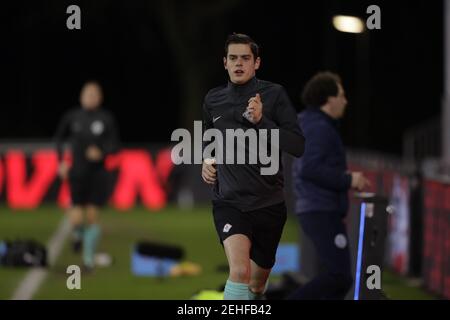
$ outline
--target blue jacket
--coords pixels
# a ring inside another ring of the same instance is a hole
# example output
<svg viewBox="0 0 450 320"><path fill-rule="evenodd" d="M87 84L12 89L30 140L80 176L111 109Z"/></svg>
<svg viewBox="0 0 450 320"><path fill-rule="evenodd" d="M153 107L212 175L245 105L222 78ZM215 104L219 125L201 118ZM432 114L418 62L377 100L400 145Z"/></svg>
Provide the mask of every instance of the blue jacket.
<svg viewBox="0 0 450 320"><path fill-rule="evenodd" d="M338 122L317 108L308 108L298 115L299 124L303 132L305 139L305 150L303 156L294 160L293 169L293 173L294 193L296 197L295 209L297 214L314 211L334 211L344 215L348 212L348 199L347 192L351 185L351 176L347 171L347 166L344 146L337 129Z"/></svg>

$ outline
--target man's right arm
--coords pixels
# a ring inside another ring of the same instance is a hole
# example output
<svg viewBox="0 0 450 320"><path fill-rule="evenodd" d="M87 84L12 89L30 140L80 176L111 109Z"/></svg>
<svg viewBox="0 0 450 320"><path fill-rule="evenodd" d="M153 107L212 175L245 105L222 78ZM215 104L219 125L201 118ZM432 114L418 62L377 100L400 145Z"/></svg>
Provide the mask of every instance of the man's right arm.
<svg viewBox="0 0 450 320"><path fill-rule="evenodd" d="M202 168L202 177L205 182L209 184L215 184L216 178L216 169L214 160L207 158L209 159L203 159ZM211 115L207 107L206 102L204 102L203 107L203 135L206 130L213 128L213 123ZM202 140L203 146L202 150L202 154L207 145L213 142L205 141Z"/></svg>
<svg viewBox="0 0 450 320"><path fill-rule="evenodd" d="M203 117L202 121L203 125L203 135L206 131L207 130L213 128L213 122L212 117L207 107L206 100L205 98L205 102L203 104L202 113ZM204 141L202 136L202 154L207 145L208 145L213 142L208 141Z"/></svg>

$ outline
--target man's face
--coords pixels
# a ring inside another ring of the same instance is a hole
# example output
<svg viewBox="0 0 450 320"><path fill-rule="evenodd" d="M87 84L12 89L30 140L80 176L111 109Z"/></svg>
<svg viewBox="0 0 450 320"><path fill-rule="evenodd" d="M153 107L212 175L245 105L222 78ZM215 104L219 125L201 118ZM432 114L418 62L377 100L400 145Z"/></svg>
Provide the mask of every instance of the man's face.
<svg viewBox="0 0 450 320"><path fill-rule="evenodd" d="M329 97L329 102L331 109L330 107L333 117L333 118L338 119L342 118L344 115L347 103L347 98L346 100L345 92L342 86L343 85L338 84L338 95L335 97Z"/></svg>
<svg viewBox="0 0 450 320"><path fill-rule="evenodd" d="M250 45L246 44L230 44L228 47L228 52L227 57L224 57L224 68L228 71L229 77L231 82L237 84L243 84L245 83L255 76L255 73L258 69L260 65L260 60L259 56L255 61L253 54L251 50Z"/></svg>
<svg viewBox="0 0 450 320"><path fill-rule="evenodd" d="M80 102L82 107L87 110L93 110L97 108L101 105L102 101L103 98L101 89L98 85L93 83L89 83L84 86L81 92L80 97Z"/></svg>

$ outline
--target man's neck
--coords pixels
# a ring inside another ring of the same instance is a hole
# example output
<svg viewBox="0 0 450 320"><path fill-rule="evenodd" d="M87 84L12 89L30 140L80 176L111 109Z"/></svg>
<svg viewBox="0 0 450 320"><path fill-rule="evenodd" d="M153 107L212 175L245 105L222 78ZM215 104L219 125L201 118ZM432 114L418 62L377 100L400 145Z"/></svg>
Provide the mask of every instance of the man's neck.
<svg viewBox="0 0 450 320"><path fill-rule="evenodd" d="M228 85L228 89L235 94L241 95L245 95L251 93L255 88L256 90L257 82L255 76L248 81L242 84L236 84L230 81L229 81Z"/></svg>
<svg viewBox="0 0 450 320"><path fill-rule="evenodd" d="M256 81L256 77L254 74L250 79L243 83L238 83L234 82L229 79L229 83L230 83L234 86L243 86L248 85Z"/></svg>
<svg viewBox="0 0 450 320"><path fill-rule="evenodd" d="M330 110L329 105L322 105L324 106L320 107L320 110L326 114L330 117L335 120L337 120L333 115L331 111Z"/></svg>

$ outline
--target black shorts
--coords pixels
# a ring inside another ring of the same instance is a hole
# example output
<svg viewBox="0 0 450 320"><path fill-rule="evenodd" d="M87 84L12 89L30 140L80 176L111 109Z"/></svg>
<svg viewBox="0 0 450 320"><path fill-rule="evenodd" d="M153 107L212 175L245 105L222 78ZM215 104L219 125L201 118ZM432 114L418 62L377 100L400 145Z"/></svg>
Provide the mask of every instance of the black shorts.
<svg viewBox="0 0 450 320"><path fill-rule="evenodd" d="M236 234L242 234L247 236L251 242L250 258L260 267L266 269L272 268L275 262L276 253L285 223L287 216L287 210L284 202L267 207L251 211L244 212L234 207L219 201L213 201L213 213L215 226L221 243L230 236Z"/></svg>
<svg viewBox="0 0 450 320"><path fill-rule="evenodd" d="M103 167L95 167L91 168L84 168L81 170L76 168L71 170L69 174L69 182L71 194L72 205L79 205L83 206L88 205L104 206L108 199L109 195L109 184L108 173Z"/></svg>

